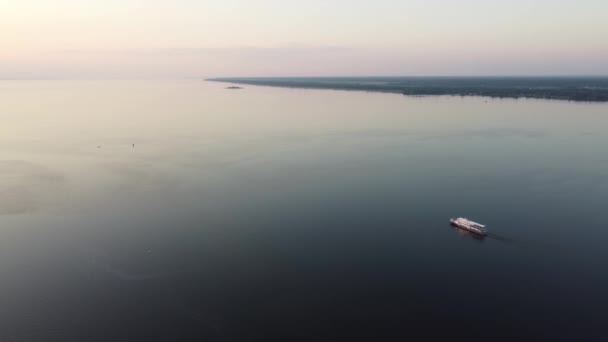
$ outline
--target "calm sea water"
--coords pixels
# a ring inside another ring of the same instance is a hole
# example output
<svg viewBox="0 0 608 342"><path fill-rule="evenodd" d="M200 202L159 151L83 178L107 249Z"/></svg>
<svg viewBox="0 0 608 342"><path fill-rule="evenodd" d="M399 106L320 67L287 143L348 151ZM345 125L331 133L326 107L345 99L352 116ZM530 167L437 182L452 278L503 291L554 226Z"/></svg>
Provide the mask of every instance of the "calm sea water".
<svg viewBox="0 0 608 342"><path fill-rule="evenodd" d="M406 97L390 94L250 87L228 91L223 84L198 81L2 81L0 87L0 341L306 341L398 340L430 337L506 340L529 338L597 341L607 337L604 328L608 320L608 225L608 105L535 100L502 100L450 97ZM492 235L483 240L449 227L448 218L462 215L487 224Z"/></svg>

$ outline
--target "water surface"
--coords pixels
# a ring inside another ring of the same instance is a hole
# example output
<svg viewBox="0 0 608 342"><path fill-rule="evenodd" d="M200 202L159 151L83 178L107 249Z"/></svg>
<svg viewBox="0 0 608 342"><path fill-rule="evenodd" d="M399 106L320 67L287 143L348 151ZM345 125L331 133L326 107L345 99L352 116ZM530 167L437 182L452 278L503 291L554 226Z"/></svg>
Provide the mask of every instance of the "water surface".
<svg viewBox="0 0 608 342"><path fill-rule="evenodd" d="M505 340L526 338L600 340L606 320L608 275L605 214L608 197L608 105L537 100L495 100L471 97L407 97L393 94L252 87L237 91L224 89L225 84L194 81L0 81L0 301L0 341L269 341L402 340L411 336ZM492 236L480 240L448 226L448 218L463 215L487 224Z"/></svg>

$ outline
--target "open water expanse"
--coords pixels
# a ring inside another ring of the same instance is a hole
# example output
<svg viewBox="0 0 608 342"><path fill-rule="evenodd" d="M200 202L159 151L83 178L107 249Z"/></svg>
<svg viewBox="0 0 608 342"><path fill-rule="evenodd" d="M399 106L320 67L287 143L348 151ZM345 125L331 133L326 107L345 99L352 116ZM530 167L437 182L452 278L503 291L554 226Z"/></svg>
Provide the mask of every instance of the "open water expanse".
<svg viewBox="0 0 608 342"><path fill-rule="evenodd" d="M0 81L0 341L397 341L439 338L494 341L525 339L587 341L605 341L608 307L608 104L464 97L409 97L391 94L246 86L243 90L226 90L227 83L189 81ZM491 235L481 240L449 226L449 217L465 216L488 225Z"/></svg>

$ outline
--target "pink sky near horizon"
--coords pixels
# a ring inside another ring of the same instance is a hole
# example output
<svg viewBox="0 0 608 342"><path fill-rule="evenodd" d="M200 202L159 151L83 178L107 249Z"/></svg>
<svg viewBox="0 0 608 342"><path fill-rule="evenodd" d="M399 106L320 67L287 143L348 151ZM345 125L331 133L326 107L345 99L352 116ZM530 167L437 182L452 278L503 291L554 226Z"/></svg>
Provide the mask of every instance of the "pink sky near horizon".
<svg viewBox="0 0 608 342"><path fill-rule="evenodd" d="M608 10L608 2L596 0L566 1L495 1L467 0L456 2L434 0L320 1L270 0L248 1L244 0L170 1L114 0L85 2L73 0L57 0L53 2L25 0L19 2L0 0L0 78L122 78L247 76L448 75L608 75L608 22L603 19Z"/></svg>

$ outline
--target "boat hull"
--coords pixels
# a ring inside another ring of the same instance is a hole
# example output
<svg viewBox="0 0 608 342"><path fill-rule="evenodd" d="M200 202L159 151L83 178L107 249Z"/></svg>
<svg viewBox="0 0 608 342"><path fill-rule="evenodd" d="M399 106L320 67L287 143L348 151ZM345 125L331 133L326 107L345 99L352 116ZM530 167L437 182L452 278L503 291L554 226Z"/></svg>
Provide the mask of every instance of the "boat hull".
<svg viewBox="0 0 608 342"><path fill-rule="evenodd" d="M487 235L487 231L479 229L480 228L472 227L470 226L465 224L461 224L457 222L454 221L456 220L449 220L451 221L451 225L461 229L466 230L473 233L481 236L485 236Z"/></svg>

